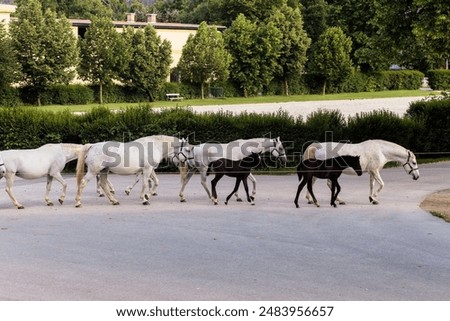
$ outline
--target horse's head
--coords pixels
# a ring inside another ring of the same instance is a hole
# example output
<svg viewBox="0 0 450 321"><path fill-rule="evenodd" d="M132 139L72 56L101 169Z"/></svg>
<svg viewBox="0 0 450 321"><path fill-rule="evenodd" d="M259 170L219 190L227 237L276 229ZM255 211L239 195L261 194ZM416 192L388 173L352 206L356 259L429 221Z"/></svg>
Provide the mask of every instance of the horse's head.
<svg viewBox="0 0 450 321"><path fill-rule="evenodd" d="M419 171L417 162L416 157L411 151L407 150L407 157L406 161L403 165L403 167L408 174L412 175L412 178L415 180L419 179L420 174Z"/></svg>
<svg viewBox="0 0 450 321"><path fill-rule="evenodd" d="M283 145L280 139L280 137L277 137L277 138L273 140L273 147L271 147L270 152L272 156L273 156L280 161L283 165L287 163L287 158L285 150Z"/></svg>
<svg viewBox="0 0 450 321"><path fill-rule="evenodd" d="M188 161L193 158L193 147L189 145L188 140L183 138L179 141L180 143L180 147L179 145L178 151L176 151L173 157L173 162L176 164L180 163L184 163Z"/></svg>
<svg viewBox="0 0 450 321"><path fill-rule="evenodd" d="M6 171L6 167L5 167L3 159L1 155L0 156L0 178L1 178L5 175Z"/></svg>

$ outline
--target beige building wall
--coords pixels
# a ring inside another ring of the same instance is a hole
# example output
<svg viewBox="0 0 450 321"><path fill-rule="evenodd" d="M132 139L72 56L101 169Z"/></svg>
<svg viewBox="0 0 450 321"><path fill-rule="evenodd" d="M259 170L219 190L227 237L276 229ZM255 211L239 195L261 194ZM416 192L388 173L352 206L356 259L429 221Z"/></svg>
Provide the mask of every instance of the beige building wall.
<svg viewBox="0 0 450 321"><path fill-rule="evenodd" d="M190 35L195 34L199 26L195 24L165 23L157 22L156 14L151 14L147 15L147 22L139 22L135 21L135 15L131 13L126 15L126 20L122 21L115 21L113 22L116 27L117 31L121 32L125 28L129 26L136 28L142 28L149 24L154 26L158 35L164 40L168 40L172 46L172 60L171 68L176 67L181 57L183 47ZM77 36L82 36L90 24L90 20L82 19L69 19L72 25L73 33ZM16 6L12 5L6 5L0 4L0 23L2 22L8 25L11 19L10 15L15 12ZM218 30L224 30L225 28L221 26L217 26Z"/></svg>
<svg viewBox="0 0 450 321"><path fill-rule="evenodd" d="M11 14L15 12L16 8L16 6L12 5L0 4L0 23L4 24L7 26L9 25L11 17Z"/></svg>

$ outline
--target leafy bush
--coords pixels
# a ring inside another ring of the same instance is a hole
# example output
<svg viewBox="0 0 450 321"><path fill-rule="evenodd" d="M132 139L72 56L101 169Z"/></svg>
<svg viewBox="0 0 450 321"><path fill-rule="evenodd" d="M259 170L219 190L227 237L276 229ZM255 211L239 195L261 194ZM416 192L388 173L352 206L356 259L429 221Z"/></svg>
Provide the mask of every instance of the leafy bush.
<svg viewBox="0 0 450 321"><path fill-rule="evenodd" d="M398 143L403 146L410 146L414 135L414 127L410 120L404 118L388 110L379 110L370 112L358 114L355 116L348 118L347 131L348 137L355 142L359 142L370 139L382 139Z"/></svg>
<svg viewBox="0 0 450 321"><path fill-rule="evenodd" d="M448 152L450 149L450 125L450 96L439 97L428 100L417 101L412 103L407 111L407 116L420 126L420 133L417 138L420 138L421 146L422 150L432 152Z"/></svg>
<svg viewBox="0 0 450 321"><path fill-rule="evenodd" d="M415 90L420 88L422 84L422 79L424 78L424 74L422 72L414 70L399 70L397 71L392 70L388 71L384 71L373 74L378 81L378 86L381 86L380 90Z"/></svg>
<svg viewBox="0 0 450 321"><path fill-rule="evenodd" d="M446 90L450 89L450 70L432 70L428 71L428 83L430 87L434 90Z"/></svg>

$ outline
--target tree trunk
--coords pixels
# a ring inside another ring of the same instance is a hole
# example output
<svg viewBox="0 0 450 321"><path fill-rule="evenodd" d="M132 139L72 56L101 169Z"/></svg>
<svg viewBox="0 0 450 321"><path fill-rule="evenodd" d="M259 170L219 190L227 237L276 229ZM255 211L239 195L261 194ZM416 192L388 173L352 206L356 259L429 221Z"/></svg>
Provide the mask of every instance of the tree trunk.
<svg viewBox="0 0 450 321"><path fill-rule="evenodd" d="M288 81L286 78L284 81L284 87L285 95L288 96L289 96L289 86Z"/></svg>
<svg viewBox="0 0 450 321"><path fill-rule="evenodd" d="M326 78L323 85L323 89L322 94L325 95L326 93L326 82L327 84Z"/></svg>
<svg viewBox="0 0 450 321"><path fill-rule="evenodd" d="M201 86L201 98L203 101L204 97L204 84L202 81Z"/></svg>
<svg viewBox="0 0 450 321"><path fill-rule="evenodd" d="M99 88L99 103L102 104L103 104L103 87L102 83L100 83Z"/></svg>

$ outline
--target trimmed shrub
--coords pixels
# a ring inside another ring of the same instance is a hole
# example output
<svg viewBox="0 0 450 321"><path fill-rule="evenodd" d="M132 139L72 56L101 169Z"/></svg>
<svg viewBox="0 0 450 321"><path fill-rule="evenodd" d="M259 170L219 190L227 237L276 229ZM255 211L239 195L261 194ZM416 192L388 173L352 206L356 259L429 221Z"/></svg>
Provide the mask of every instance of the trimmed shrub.
<svg viewBox="0 0 450 321"><path fill-rule="evenodd" d="M424 78L424 74L422 72L414 70L392 70L388 71L384 71L376 73L374 75L379 85L381 90L415 90L420 88L422 84L422 79Z"/></svg>
<svg viewBox="0 0 450 321"><path fill-rule="evenodd" d="M450 89L450 70L444 70L440 69L442 70L432 70L428 71L428 83L430 87L434 90L446 90Z"/></svg>
<svg viewBox="0 0 450 321"><path fill-rule="evenodd" d="M434 98L430 100L424 100L411 103L410 107L407 111L407 116L417 124L421 130L416 139L420 142L420 146L423 151L436 153L447 152L450 150L450 97L445 95L444 97Z"/></svg>
<svg viewBox="0 0 450 321"><path fill-rule="evenodd" d="M388 110L379 110L370 112L358 114L355 116L348 118L347 129L347 137L354 142L359 142L371 139L382 139L394 142L404 146L410 146L414 137L414 127L411 121L400 116Z"/></svg>

